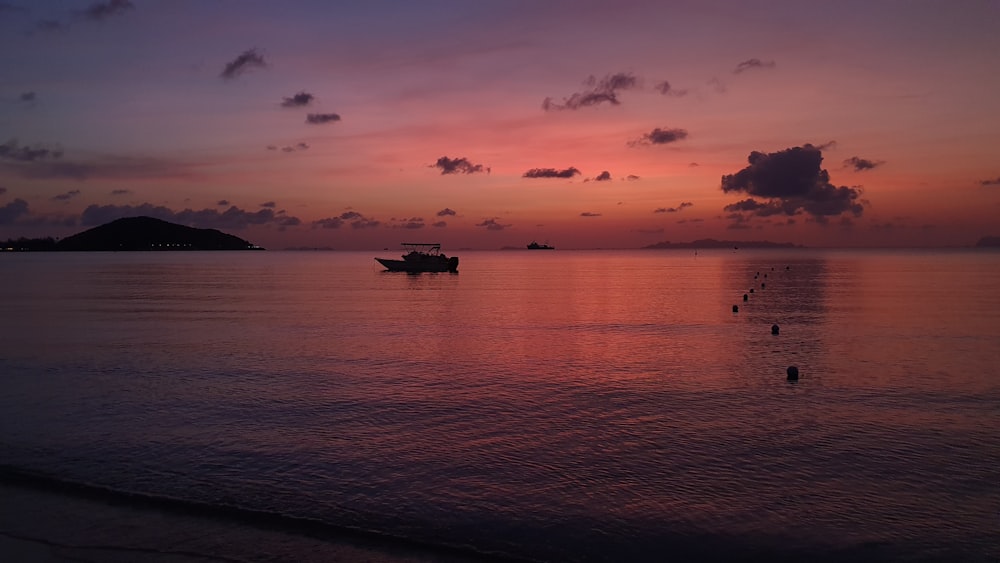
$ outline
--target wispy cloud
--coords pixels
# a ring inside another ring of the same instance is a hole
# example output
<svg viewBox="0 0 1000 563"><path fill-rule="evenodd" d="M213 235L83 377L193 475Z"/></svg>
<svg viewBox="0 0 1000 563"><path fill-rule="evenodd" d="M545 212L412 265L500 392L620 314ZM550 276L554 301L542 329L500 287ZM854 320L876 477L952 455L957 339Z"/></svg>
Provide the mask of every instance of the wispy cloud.
<svg viewBox="0 0 1000 563"><path fill-rule="evenodd" d="M226 63L219 76L224 79L229 80L233 79L254 68L265 68L267 65L262 55L258 52L256 48L252 48L245 51L230 62Z"/></svg>
<svg viewBox="0 0 1000 563"><path fill-rule="evenodd" d="M436 213L436 216L440 217L449 216L456 216L457 212L449 208L444 208L446 209L441 210Z"/></svg>
<svg viewBox="0 0 1000 563"><path fill-rule="evenodd" d="M601 213L589 212L583 212L579 214L582 217L599 217L603 215Z"/></svg>
<svg viewBox="0 0 1000 563"><path fill-rule="evenodd" d="M681 97L688 94L688 90L684 89L682 91L672 87L672 85L667 81L665 80L654 85L653 89L662 95L674 97Z"/></svg>
<svg viewBox="0 0 1000 563"><path fill-rule="evenodd" d="M115 189L110 192L113 196L129 195L133 193L131 190L127 189Z"/></svg>
<svg viewBox="0 0 1000 563"><path fill-rule="evenodd" d="M1000 186L1000 177L996 177L998 178L992 179L983 180L979 183L983 186Z"/></svg>
<svg viewBox="0 0 1000 563"><path fill-rule="evenodd" d="M552 168L536 168L526 171L522 176L526 178L571 178L580 174L580 171L574 167L560 170Z"/></svg>
<svg viewBox="0 0 1000 563"><path fill-rule="evenodd" d="M315 99L314 95L303 91L301 91L290 97L284 97L281 106L283 107L290 108L303 107L308 105Z"/></svg>
<svg viewBox="0 0 1000 563"><path fill-rule="evenodd" d="M80 195L81 191L79 190L71 190L62 194L58 194L52 197L52 201L67 201L74 198L79 195Z"/></svg>
<svg viewBox="0 0 1000 563"><path fill-rule="evenodd" d="M452 174L468 174L482 172L485 170L483 164L474 164L464 157L456 158L450 158L446 156L441 156L431 167L435 167L441 170L441 175Z"/></svg>
<svg viewBox="0 0 1000 563"><path fill-rule="evenodd" d="M634 147L643 146L668 144L682 140L688 137L688 131L680 128L655 128L650 132L643 135L637 139L628 142L628 145Z"/></svg>
<svg viewBox="0 0 1000 563"><path fill-rule="evenodd" d="M341 119L340 115L335 113L312 113L307 115L306 119L306 123L311 124L325 124L340 121Z"/></svg>
<svg viewBox="0 0 1000 563"><path fill-rule="evenodd" d="M756 58L751 58L739 63L733 71L734 74L739 74L746 71L756 69L766 69L775 67L775 61L762 61Z"/></svg>
<svg viewBox="0 0 1000 563"><path fill-rule="evenodd" d="M268 201L259 204L259 207L266 208L276 208L277 205L275 201Z"/></svg>
<svg viewBox="0 0 1000 563"><path fill-rule="evenodd" d="M563 99L561 103L555 102L552 98L548 97L543 100L542 107L544 111L577 110L584 107L595 106L605 103L613 105L621 105L617 95L620 91L635 88L638 84L638 78L630 73L621 72L608 75L599 80L591 75L584 83L586 90L575 93Z"/></svg>
<svg viewBox="0 0 1000 563"><path fill-rule="evenodd" d="M50 148L43 145L25 146L20 146L16 140L12 139L3 144L0 144L0 159L19 162L31 162L45 160L58 159L64 154L61 149Z"/></svg>
<svg viewBox="0 0 1000 563"><path fill-rule="evenodd" d="M81 14L84 18L95 21L101 21L109 17L122 14L135 8L134 4L128 0L110 0L106 2L97 2L92 4L85 10Z"/></svg>

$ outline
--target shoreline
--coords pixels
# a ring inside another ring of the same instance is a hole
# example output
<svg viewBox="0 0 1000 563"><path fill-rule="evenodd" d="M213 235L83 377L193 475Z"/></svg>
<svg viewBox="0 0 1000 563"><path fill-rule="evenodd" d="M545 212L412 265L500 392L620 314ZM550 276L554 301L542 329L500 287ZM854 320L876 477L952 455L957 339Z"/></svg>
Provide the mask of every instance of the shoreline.
<svg viewBox="0 0 1000 563"><path fill-rule="evenodd" d="M371 563L465 563L514 560L443 546L436 546L359 531L343 530L317 523L303 526L296 521L282 523L279 516L240 516L237 509L203 510L166 499L161 505L160 500L24 474L19 475L4 467L0 475L0 555L5 560L26 563L53 563L69 561L95 561L113 563L140 560L153 562L194 563L221 561L243 563L285 561L363 561Z"/></svg>

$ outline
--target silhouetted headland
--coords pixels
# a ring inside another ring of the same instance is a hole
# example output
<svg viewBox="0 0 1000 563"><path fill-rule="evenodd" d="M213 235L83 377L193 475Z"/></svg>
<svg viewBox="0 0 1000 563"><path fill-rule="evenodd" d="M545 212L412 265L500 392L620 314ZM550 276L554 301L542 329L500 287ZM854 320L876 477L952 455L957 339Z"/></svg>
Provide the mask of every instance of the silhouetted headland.
<svg viewBox="0 0 1000 563"><path fill-rule="evenodd" d="M710 239L701 239L688 242L675 242L665 241L642 247L644 249L681 249L724 248L803 248L803 246L790 243L780 243L768 241L733 241Z"/></svg>
<svg viewBox="0 0 1000 563"><path fill-rule="evenodd" d="M208 250L263 250L262 248L238 237L213 229L200 229L172 223L151 217L140 217L122 218L57 241L51 238L10 240L2 247L9 250L32 251L185 251Z"/></svg>

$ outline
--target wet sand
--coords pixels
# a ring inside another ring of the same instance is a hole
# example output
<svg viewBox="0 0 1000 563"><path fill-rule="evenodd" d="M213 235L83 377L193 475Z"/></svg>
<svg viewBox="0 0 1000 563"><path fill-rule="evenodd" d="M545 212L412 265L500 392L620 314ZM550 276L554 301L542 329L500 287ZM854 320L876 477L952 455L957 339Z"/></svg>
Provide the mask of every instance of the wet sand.
<svg viewBox="0 0 1000 563"><path fill-rule="evenodd" d="M389 538L383 541L366 535L334 532L306 533L161 508L121 499L104 500L89 495L0 482L0 560L27 563L99 562L112 563L141 561L154 563L273 562L459 563L497 559L400 541Z"/></svg>

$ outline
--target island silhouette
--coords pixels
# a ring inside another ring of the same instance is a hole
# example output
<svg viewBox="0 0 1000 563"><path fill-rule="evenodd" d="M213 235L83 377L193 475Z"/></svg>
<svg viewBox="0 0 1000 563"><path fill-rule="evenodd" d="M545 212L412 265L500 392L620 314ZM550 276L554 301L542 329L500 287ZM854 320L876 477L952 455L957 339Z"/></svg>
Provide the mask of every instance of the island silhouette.
<svg viewBox="0 0 1000 563"><path fill-rule="evenodd" d="M238 237L213 229L204 229L185 226L146 216L118 219L60 240L50 238L9 240L2 247L8 250L23 251L194 251L217 250L263 250L262 248Z"/></svg>

